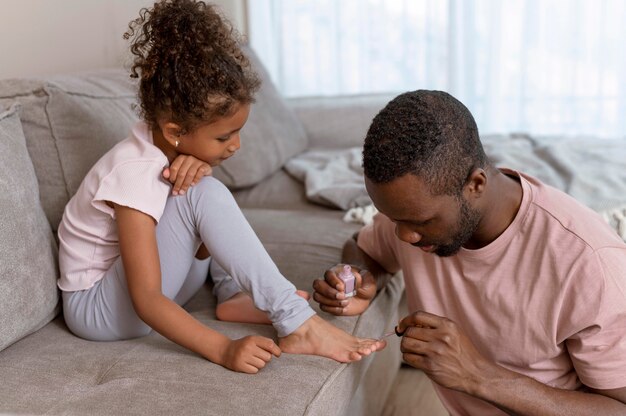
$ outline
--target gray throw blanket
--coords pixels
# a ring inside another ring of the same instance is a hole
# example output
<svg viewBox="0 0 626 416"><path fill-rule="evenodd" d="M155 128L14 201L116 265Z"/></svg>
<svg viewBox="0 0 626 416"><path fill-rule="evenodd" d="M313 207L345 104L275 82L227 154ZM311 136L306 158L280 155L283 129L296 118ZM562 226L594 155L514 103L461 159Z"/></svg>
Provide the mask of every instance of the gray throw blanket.
<svg viewBox="0 0 626 416"><path fill-rule="evenodd" d="M575 137L571 138L544 136L519 135L501 135L486 136L481 138L486 152L495 165L507 167L526 173L569 194L582 203L601 214L622 238L626 240L626 139L604 139L592 137Z"/></svg>
<svg viewBox="0 0 626 416"><path fill-rule="evenodd" d="M286 171L294 177L305 184L306 195L309 200L315 203L345 210L371 204L371 200L367 194L364 183L363 174L361 148L355 147L353 148L336 150L312 150L295 157L288 161L285 167Z"/></svg>

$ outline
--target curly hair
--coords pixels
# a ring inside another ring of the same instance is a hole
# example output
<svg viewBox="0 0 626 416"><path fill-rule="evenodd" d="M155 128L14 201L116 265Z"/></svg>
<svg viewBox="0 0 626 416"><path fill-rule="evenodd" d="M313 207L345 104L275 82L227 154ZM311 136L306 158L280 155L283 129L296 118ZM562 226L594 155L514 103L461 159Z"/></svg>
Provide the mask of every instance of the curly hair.
<svg viewBox="0 0 626 416"><path fill-rule="evenodd" d="M447 93L440 91L419 90L401 94L386 105L374 118L365 138L363 153L363 164L364 172L368 179L375 183L387 183L408 173L414 174L425 181L432 195L460 195L470 173L477 167L486 168L489 163L480 141L476 123L470 112L463 104Z"/></svg>
<svg viewBox="0 0 626 416"><path fill-rule="evenodd" d="M260 86L260 81L240 47L240 36L226 19L213 7L201 1L185 0L163 0L154 4L152 8L141 8L138 18L129 23L129 29L124 35L124 39L131 39L130 50L134 56L131 78L140 78L138 91L140 116L153 128L159 119L164 118L180 125L184 133L192 130L199 125L233 113L238 104L248 104L254 102L254 94Z"/></svg>

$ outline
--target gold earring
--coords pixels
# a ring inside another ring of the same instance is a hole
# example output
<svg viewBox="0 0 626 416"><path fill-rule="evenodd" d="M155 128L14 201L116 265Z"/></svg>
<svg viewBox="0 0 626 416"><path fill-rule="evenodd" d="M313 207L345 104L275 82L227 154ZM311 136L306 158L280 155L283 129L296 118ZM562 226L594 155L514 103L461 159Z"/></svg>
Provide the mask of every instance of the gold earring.
<svg viewBox="0 0 626 416"><path fill-rule="evenodd" d="M176 149L178 147L180 142L179 141L178 139L177 141L176 139L175 144Z"/></svg>

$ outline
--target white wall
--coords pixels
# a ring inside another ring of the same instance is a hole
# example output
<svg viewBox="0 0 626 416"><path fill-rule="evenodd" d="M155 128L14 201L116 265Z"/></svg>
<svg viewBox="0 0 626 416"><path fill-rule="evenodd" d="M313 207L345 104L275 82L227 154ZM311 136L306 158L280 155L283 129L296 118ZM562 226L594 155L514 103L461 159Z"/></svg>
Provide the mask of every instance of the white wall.
<svg viewBox="0 0 626 416"><path fill-rule="evenodd" d="M14 77L34 76L107 67L119 67L129 61L128 44L122 37L130 20L136 17L140 8L152 5L154 0L2 0L0 18L0 79ZM222 10L240 32L246 33L245 0L213 0Z"/></svg>

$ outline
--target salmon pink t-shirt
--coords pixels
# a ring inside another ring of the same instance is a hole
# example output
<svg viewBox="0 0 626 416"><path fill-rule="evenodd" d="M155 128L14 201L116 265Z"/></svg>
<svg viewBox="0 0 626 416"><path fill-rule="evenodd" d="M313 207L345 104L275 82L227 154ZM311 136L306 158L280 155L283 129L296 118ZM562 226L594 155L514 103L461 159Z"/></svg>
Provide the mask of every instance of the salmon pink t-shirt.
<svg viewBox="0 0 626 416"><path fill-rule="evenodd" d="M145 123L139 122L134 127L129 137L117 144L98 161L87 174L76 193L67 204L58 231L60 277L58 281L59 288L64 291L74 291L88 289L101 279L120 254L115 212L105 201L108 201L135 209L149 215L158 223L163 212L167 198L171 188L168 182L162 178L162 171L168 164L168 160L162 151L154 145L151 131Z"/></svg>
<svg viewBox="0 0 626 416"><path fill-rule="evenodd" d="M569 196L529 176L509 170L502 170L506 174L519 178L523 191L521 206L512 223L495 241L477 250L462 249L455 256L441 257L427 253L396 238L394 222L378 213L372 224L364 227L359 234L358 245L390 273L403 270L409 313L421 310L454 320L484 357L501 366L553 387L572 390L581 388L581 384L600 390L626 387L626 245L601 217ZM452 415L500 415L505 414L489 403L433 383L441 400Z"/></svg>

